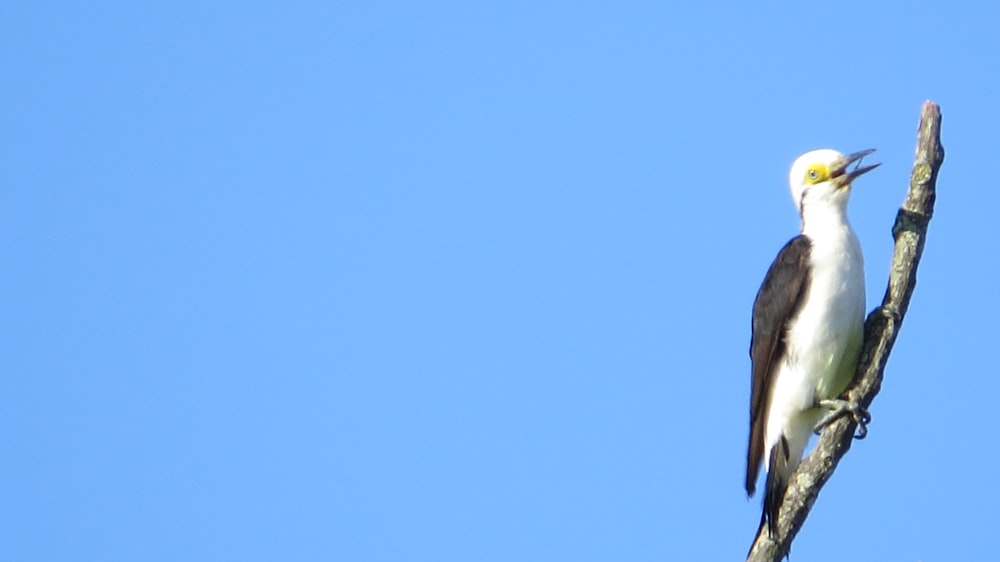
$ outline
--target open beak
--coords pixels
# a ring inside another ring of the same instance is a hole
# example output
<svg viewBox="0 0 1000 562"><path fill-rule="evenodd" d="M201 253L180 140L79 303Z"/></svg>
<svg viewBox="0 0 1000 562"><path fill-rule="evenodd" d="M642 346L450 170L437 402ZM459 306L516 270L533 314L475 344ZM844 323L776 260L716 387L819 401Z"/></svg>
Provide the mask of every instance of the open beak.
<svg viewBox="0 0 1000 562"><path fill-rule="evenodd" d="M847 155L833 163L831 166L831 178L838 188L841 188L849 185L858 177L878 167L881 163L860 167L860 160L866 156L875 152L875 149L868 149ZM853 170L848 171L848 167L855 162L859 163Z"/></svg>

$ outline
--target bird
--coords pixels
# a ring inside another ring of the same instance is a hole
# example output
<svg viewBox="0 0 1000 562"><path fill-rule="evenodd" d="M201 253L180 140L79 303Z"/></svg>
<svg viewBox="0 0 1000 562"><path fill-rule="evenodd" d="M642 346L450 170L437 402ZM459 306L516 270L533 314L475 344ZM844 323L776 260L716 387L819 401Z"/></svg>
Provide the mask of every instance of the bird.
<svg viewBox="0 0 1000 562"><path fill-rule="evenodd" d="M746 490L749 498L754 495L761 463L767 470L758 535L765 527L772 538L776 533L779 510L791 475L799 464L810 435L838 417L850 413L863 437L868 417L859 404L839 398L854 377L863 338L865 307L865 283L861 245L847 218L847 207L853 181L881 164L861 166L862 158L874 152L874 148L845 155L833 149L818 149L803 154L794 161L789 172L790 191L801 218L801 232L785 244L769 268L755 298L752 311L750 429L747 457Z"/></svg>

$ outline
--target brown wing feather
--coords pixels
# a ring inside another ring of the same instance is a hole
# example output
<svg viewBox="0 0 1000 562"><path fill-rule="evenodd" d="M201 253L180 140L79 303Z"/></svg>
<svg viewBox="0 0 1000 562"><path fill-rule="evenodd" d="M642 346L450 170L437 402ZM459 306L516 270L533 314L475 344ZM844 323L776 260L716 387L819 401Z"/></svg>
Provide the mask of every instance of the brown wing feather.
<svg viewBox="0 0 1000 562"><path fill-rule="evenodd" d="M803 235L799 235L788 242L781 250L768 271L755 299L753 309L750 354L752 362L752 382L750 406L750 434L747 457L746 492L751 496L755 493L756 482L764 452L764 433L771 385L778 358L782 355L785 344L784 339L789 321L797 312L801 305L808 283L808 264L811 242Z"/></svg>

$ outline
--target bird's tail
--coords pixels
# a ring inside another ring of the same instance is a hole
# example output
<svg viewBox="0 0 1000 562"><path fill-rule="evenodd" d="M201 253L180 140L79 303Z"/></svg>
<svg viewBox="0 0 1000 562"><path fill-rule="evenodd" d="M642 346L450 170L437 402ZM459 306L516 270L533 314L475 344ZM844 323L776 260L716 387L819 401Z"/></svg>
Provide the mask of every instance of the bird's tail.
<svg viewBox="0 0 1000 562"><path fill-rule="evenodd" d="M755 537L759 537L766 529L769 537L776 538L777 530L779 510L785 494L790 476L796 467L799 458L790 455L789 444L784 435L779 440L772 448L770 453L760 523ZM755 540L747 554L748 559L752 551Z"/></svg>
<svg viewBox="0 0 1000 562"><path fill-rule="evenodd" d="M772 448L769 457L769 468L767 474L760 526L757 533L766 526L769 536L774 537L777 532L779 510L785 494L790 476L801 458L791 455L788 439L783 435Z"/></svg>

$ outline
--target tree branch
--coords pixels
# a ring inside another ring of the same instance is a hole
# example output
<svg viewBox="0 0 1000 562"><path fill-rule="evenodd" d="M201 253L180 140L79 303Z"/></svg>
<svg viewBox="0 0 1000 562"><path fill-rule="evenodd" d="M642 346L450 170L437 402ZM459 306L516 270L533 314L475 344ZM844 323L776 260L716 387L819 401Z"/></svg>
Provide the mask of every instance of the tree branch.
<svg viewBox="0 0 1000 562"><path fill-rule="evenodd" d="M940 142L941 113L938 106L929 100L922 105L915 160L907 196L897 215L893 230L895 245L887 289L882 304L868 315L865 325L865 338L854 383L847 393L848 399L860 403L866 410L881 388L883 372L916 284L916 275L935 201L937 175L944 158L944 151ZM824 430L815 449L800 465L792 476L780 510L776 536L769 537L765 525L752 546L746 562L778 562L789 553L792 541L800 530L822 487L833 473L840 460L850 448L856 426L848 417L842 417Z"/></svg>

